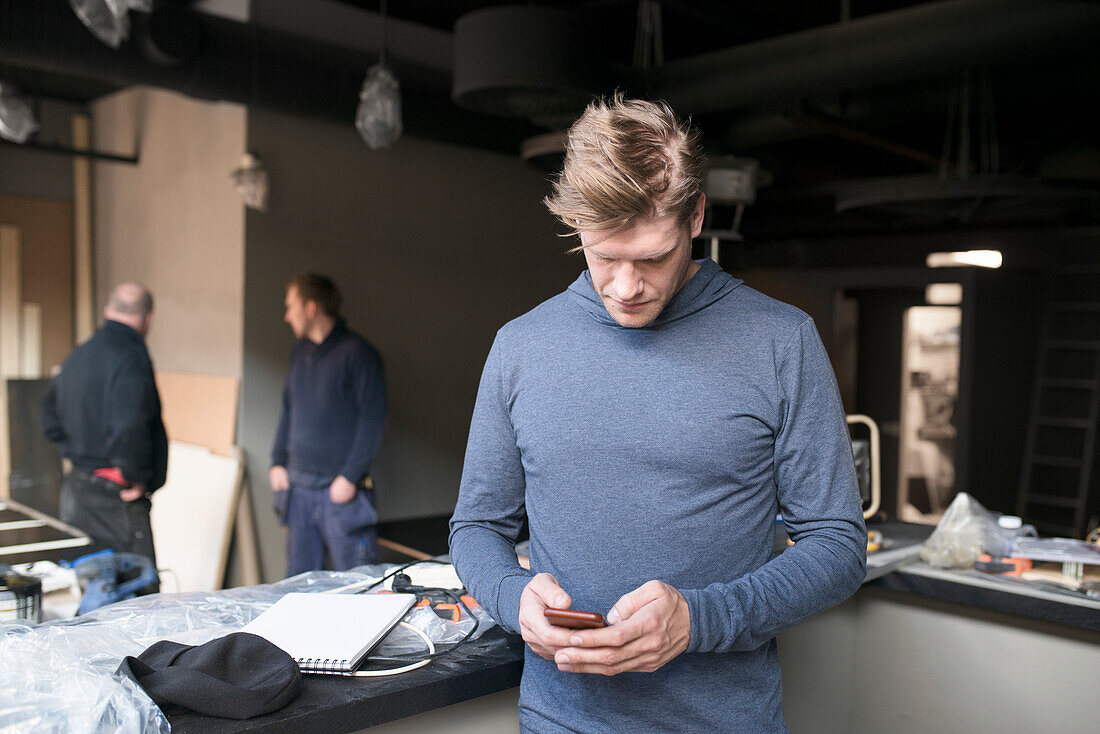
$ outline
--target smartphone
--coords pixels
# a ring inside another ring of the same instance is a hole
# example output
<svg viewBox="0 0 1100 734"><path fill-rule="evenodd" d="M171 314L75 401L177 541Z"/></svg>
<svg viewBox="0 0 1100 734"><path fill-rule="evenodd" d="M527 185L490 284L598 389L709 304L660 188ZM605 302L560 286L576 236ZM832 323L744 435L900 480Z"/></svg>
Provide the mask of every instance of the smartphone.
<svg viewBox="0 0 1100 734"><path fill-rule="evenodd" d="M544 615L553 625L575 629L603 628L607 625L606 621L600 613L580 611L571 609L545 608Z"/></svg>

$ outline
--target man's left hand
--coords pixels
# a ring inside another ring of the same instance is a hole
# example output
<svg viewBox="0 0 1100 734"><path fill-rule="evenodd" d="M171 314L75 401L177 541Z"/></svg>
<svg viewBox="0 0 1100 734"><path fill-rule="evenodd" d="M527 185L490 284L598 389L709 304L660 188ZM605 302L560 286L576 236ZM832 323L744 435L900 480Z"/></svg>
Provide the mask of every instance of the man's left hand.
<svg viewBox="0 0 1100 734"><path fill-rule="evenodd" d="M343 504L351 501L355 496L357 489L356 485L343 476L339 474L333 481L330 486L329 491L332 502L339 504Z"/></svg>
<svg viewBox="0 0 1100 734"><path fill-rule="evenodd" d="M690 641L690 615L686 600L676 588L655 579L620 598L606 617L610 626L601 629L577 630L570 638L571 646L558 651L554 659L562 672L591 673L611 676L626 672L653 672L684 651Z"/></svg>

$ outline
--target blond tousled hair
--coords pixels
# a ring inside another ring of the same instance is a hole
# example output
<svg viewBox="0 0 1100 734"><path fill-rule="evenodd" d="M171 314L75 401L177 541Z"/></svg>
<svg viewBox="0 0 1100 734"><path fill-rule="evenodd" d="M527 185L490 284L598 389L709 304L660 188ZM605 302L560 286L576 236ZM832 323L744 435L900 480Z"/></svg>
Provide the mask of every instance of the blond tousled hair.
<svg viewBox="0 0 1100 734"><path fill-rule="evenodd" d="M704 189L706 174L706 159L702 149L700 131L678 118L667 103L625 98L617 92L610 101L601 99L592 102L568 132L564 166L554 183L552 195L543 200L547 207L569 230L566 236L587 232L615 234L629 229L641 221L674 215L684 222L689 220Z"/></svg>

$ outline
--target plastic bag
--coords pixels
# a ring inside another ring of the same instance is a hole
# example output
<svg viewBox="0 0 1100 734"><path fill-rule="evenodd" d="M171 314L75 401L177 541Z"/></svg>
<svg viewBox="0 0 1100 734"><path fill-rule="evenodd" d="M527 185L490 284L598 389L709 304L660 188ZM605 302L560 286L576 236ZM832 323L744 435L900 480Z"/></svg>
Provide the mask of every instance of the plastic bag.
<svg viewBox="0 0 1100 734"><path fill-rule="evenodd" d="M1016 523L1016 527L1002 527L999 521L1001 514L988 511L968 493L959 492L947 509L940 523L921 547L920 558L930 565L945 568L971 568L983 552L995 557L1009 556L1016 537L1036 534L1034 526Z"/></svg>
<svg viewBox="0 0 1100 734"><path fill-rule="evenodd" d="M288 592L354 592L365 588L395 567L386 565L361 566L346 572L313 571L272 584L236 588L223 591L149 595L108 605L74 619L58 620L34 626L21 622L0 623L0 730L90 734L94 732L149 733L169 732L168 721L144 691L130 680L113 675L124 656L137 655L157 641L166 639L195 646L239 630ZM438 646L460 641L475 623L465 615L456 623L440 617L430 607L416 607L403 620L423 632ZM422 654L426 645L418 634L399 626L368 657ZM474 609L479 625L474 640L495 623L479 606ZM431 664L449 666L447 657Z"/></svg>
<svg viewBox="0 0 1100 734"><path fill-rule="evenodd" d="M129 37L130 26L128 13L131 8L151 13L152 0L70 0L70 4L75 13L88 29L105 44L116 49Z"/></svg>
<svg viewBox="0 0 1100 734"><path fill-rule="evenodd" d="M362 138L372 150L380 149L392 144L401 136L403 129L401 114L400 85L390 70L380 63L369 68L360 93L360 103L357 110L355 125Z"/></svg>
<svg viewBox="0 0 1100 734"><path fill-rule="evenodd" d="M269 184L269 178L263 163L253 155L245 153L241 158L239 167L231 172L230 181L247 207L260 211L265 211L268 196Z"/></svg>
<svg viewBox="0 0 1100 734"><path fill-rule="evenodd" d="M30 106L20 97L16 88L9 84L0 83L0 137L20 144L25 143L29 136L39 129L39 124Z"/></svg>

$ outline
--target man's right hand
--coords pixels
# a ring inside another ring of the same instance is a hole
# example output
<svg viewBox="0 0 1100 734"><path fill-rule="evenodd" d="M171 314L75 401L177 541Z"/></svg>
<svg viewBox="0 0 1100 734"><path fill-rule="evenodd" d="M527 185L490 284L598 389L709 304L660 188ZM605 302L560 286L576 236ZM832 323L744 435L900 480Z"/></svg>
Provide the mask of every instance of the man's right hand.
<svg viewBox="0 0 1100 734"><path fill-rule="evenodd" d="M544 610L549 607L558 608L569 608L572 602L569 596L560 586L555 577L546 573L538 573L527 585L522 593L519 610L519 621L521 636L535 653L548 660L553 660L557 651L570 645L572 630L552 625L544 616Z"/></svg>
<svg viewBox="0 0 1100 734"><path fill-rule="evenodd" d="M289 476L285 467L281 466L272 466L269 471L269 482L273 491L284 491L290 488Z"/></svg>
<svg viewBox="0 0 1100 734"><path fill-rule="evenodd" d="M129 487L119 490L120 499L125 502L132 502L144 496L146 492L145 484L134 484Z"/></svg>

